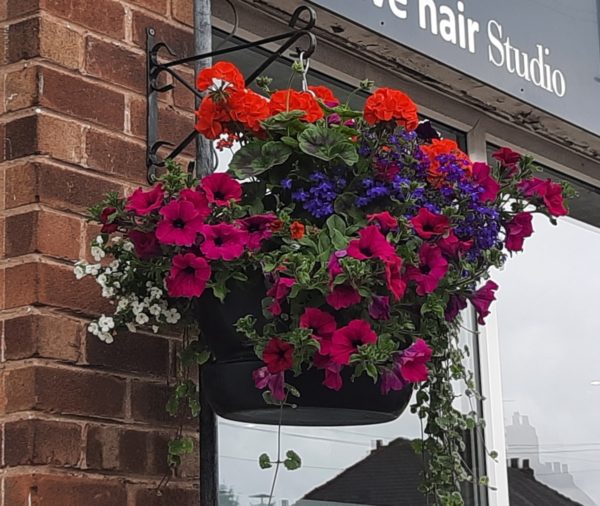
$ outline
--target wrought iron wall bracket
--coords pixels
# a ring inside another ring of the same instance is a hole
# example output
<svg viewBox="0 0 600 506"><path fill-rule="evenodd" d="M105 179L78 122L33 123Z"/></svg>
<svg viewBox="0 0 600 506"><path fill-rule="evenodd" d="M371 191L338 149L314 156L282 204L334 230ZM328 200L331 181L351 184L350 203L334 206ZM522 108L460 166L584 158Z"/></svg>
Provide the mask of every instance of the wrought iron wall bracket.
<svg viewBox="0 0 600 506"><path fill-rule="evenodd" d="M198 134L195 130L177 144L159 138L158 126L159 122L159 112L158 96L173 89L176 84L182 85L194 94L198 99L202 100L202 94L191 84L186 81L175 69L181 66L208 58L220 56L255 47L261 47L274 43L281 42L279 48L267 57L263 63L246 78L246 85L250 84L278 58L287 50L302 39L305 39L305 46L295 46L298 55L303 53L305 58L310 57L316 48L316 36L311 32L316 22L316 13L310 6L300 6L294 12L288 24L290 31L256 41L218 50L203 54L190 56L164 62L159 53L163 50L172 58L177 56L165 42L156 42L156 33L154 28L146 28L147 44L146 49L147 59L147 178L149 183L154 183L157 169L164 166L167 159L174 159L195 139ZM170 75L174 83L161 86L159 82L163 73ZM171 150L164 158L160 157L158 152L161 147L167 147Z"/></svg>

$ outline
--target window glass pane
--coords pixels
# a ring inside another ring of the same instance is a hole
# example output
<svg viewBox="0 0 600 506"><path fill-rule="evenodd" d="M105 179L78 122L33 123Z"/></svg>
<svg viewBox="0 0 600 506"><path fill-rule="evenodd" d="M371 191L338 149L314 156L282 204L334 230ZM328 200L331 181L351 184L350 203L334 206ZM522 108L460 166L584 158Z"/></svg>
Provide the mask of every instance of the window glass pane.
<svg viewBox="0 0 600 506"><path fill-rule="evenodd" d="M533 222L535 233L525 241L523 254L511 258L504 269L493 276L500 286L496 302L501 358L507 458L513 460L508 475L512 502L518 503L516 496L522 493L539 494L536 504L576 504L561 499L557 492L585 506L600 505L600 387L593 382L600 380L600 351L597 284L600 280L600 229L574 218L595 221L600 215L600 196L596 190L586 189L584 210L581 201L572 203L573 217L560 219L558 226L552 226L545 217L536 215ZM548 177L559 178L558 174L548 169L543 170Z"/></svg>

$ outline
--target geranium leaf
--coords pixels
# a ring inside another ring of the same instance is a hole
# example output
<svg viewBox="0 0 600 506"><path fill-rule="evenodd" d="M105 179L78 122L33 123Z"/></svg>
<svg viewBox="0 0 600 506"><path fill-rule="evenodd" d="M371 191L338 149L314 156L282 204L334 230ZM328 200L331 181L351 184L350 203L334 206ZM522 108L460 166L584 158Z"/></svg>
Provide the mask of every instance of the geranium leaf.
<svg viewBox="0 0 600 506"><path fill-rule="evenodd" d="M262 122L262 126L268 131L282 131L287 132L291 128L297 129L302 128L304 124L299 120L305 113L304 111L296 110L291 110L293 111L282 112L270 117Z"/></svg>
<svg viewBox="0 0 600 506"><path fill-rule="evenodd" d="M288 450L286 453L286 458L283 463L287 470L295 470L301 467L301 459L299 455L292 450Z"/></svg>
<svg viewBox="0 0 600 506"><path fill-rule="evenodd" d="M282 164L288 159L292 152L291 148L282 142L276 141L270 141L265 143L256 141L250 143L243 147L235 153L230 163L229 168L236 177L243 179L259 175L275 166Z"/></svg>
<svg viewBox="0 0 600 506"><path fill-rule="evenodd" d="M271 460L270 462L270 457L265 453L264 453L259 456L259 467L262 469L267 469L272 467Z"/></svg>
<svg viewBox="0 0 600 506"><path fill-rule="evenodd" d="M304 130L298 137L299 147L303 152L311 156L327 161L336 161L344 163L349 166L355 164L359 159L356 147L344 134L335 129L331 129L324 126L312 125Z"/></svg>

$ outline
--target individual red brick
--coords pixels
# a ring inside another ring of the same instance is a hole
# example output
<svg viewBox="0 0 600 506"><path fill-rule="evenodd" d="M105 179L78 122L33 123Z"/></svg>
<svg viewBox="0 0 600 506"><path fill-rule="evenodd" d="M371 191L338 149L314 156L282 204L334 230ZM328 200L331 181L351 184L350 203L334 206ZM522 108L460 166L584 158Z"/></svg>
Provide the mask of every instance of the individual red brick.
<svg viewBox="0 0 600 506"><path fill-rule="evenodd" d="M50 314L28 314L4 320L4 331L5 351L4 355L6 360L18 360L35 357L50 358L70 362L77 362L80 358L80 343L84 327L82 323L62 315Z"/></svg>
<svg viewBox="0 0 600 506"><path fill-rule="evenodd" d="M160 14L167 14L167 0L127 0L132 4L141 6L149 10L151 10Z"/></svg>
<svg viewBox="0 0 600 506"><path fill-rule="evenodd" d="M49 475L34 474L22 476L6 476L5 481L5 505L18 506L127 506L127 495L124 480L111 478L97 479L78 477L67 474L61 475Z"/></svg>
<svg viewBox="0 0 600 506"><path fill-rule="evenodd" d="M28 211L20 214L12 214L4 217L4 235L5 239L4 250L4 257L14 257L34 253L37 249L37 237L38 215L38 211Z"/></svg>
<svg viewBox="0 0 600 506"><path fill-rule="evenodd" d="M154 432L120 428L91 426L87 430L86 453L86 461L88 468L93 469L152 475L162 475L168 471L167 454L168 435Z"/></svg>
<svg viewBox="0 0 600 506"><path fill-rule="evenodd" d="M86 38L85 59L85 71L89 74L100 78L108 82L122 85L140 93L145 93L146 88L145 57L144 53L136 53L131 51L120 45L106 42L94 37L89 36Z"/></svg>
<svg viewBox="0 0 600 506"><path fill-rule="evenodd" d="M188 0L172 0L172 14L174 19L189 26L193 26L194 24L193 3Z"/></svg>
<svg viewBox="0 0 600 506"><path fill-rule="evenodd" d="M168 374L169 368L169 343L167 339L153 335L137 334L122 331L115 338L114 342L108 345L92 335L88 335L86 341L86 362L93 366L109 368L113 370L135 372L159 376Z"/></svg>
<svg viewBox="0 0 600 506"><path fill-rule="evenodd" d="M6 422L4 428L5 438L4 461L7 466L51 464L61 466L76 466L79 460L81 451L81 426L71 423L29 419L12 422Z"/></svg>
<svg viewBox="0 0 600 506"><path fill-rule="evenodd" d="M199 504L199 497L198 490L193 488L177 488L173 485L159 492L155 488L147 489L140 489L136 491L134 504L137 506L159 506L190 505Z"/></svg>
<svg viewBox="0 0 600 506"><path fill-rule="evenodd" d="M83 222L81 218L44 210L39 213L37 236L37 251L49 256L74 260L78 260L80 251L80 239Z"/></svg>
<svg viewBox="0 0 600 506"><path fill-rule="evenodd" d="M38 79L39 73L39 67L35 66L28 66L7 74L5 80L4 106L6 111L14 111L31 107L37 104L39 99L39 83Z"/></svg>
<svg viewBox="0 0 600 506"><path fill-rule="evenodd" d="M121 131L124 125L124 96L120 93L86 81L81 78L61 73L51 69L43 68L42 75L44 81L43 92L39 104L59 112L73 116L77 118L97 123Z"/></svg>
<svg viewBox="0 0 600 506"><path fill-rule="evenodd" d="M132 415L134 419L143 422L154 423L173 424L177 420L166 412L166 405L171 393L171 387L163 383L155 383L133 380L131 398Z"/></svg>
<svg viewBox="0 0 600 506"><path fill-rule="evenodd" d="M8 26L8 44L6 58L9 63L16 62L20 60L33 58L40 55L40 27L41 23L40 18L32 18Z"/></svg>
<svg viewBox="0 0 600 506"><path fill-rule="evenodd" d="M25 262L27 263L10 264L1 269L3 276L4 299L0 305L1 309L9 309L36 303L38 296L37 287L38 271L37 264L33 262Z"/></svg>
<svg viewBox="0 0 600 506"><path fill-rule="evenodd" d="M38 123L36 115L31 115L24 117L15 119L3 125L3 136L4 142L2 147L3 151L2 161L15 159L30 155L35 154L37 150L37 131Z"/></svg>
<svg viewBox="0 0 600 506"><path fill-rule="evenodd" d="M146 48L146 29L152 26L156 31L156 37L168 45L178 58L182 58L194 54L193 30L189 29L183 29L167 23L158 18L150 16L140 11L134 11L133 16L133 42L141 48Z"/></svg>
<svg viewBox="0 0 600 506"><path fill-rule="evenodd" d="M37 172L34 164L27 162L20 164L14 164L0 169L0 178L4 180L4 186L5 190L4 197L4 209L9 209L36 202L37 184Z"/></svg>
<svg viewBox="0 0 600 506"><path fill-rule="evenodd" d="M124 31L125 11L124 6L119 0L45 0L44 3L47 10L53 14L69 20L69 22L81 25L93 31L107 35L117 39L124 39Z"/></svg>
<svg viewBox="0 0 600 506"><path fill-rule="evenodd" d="M82 59L83 51L83 36L78 32L63 23L56 23L46 18L42 18L40 37L40 56L57 63L65 67L75 69L79 68Z"/></svg>
<svg viewBox="0 0 600 506"><path fill-rule="evenodd" d="M89 417L123 418L125 414L125 380L121 378L98 374L93 372L85 372L74 369L35 366L5 371L5 389L7 398L6 411L8 413L32 409L49 413L57 413L69 415L81 415Z"/></svg>
<svg viewBox="0 0 600 506"><path fill-rule="evenodd" d="M87 165L95 170L117 175L140 184L146 184L146 148L142 143L129 140L124 136L111 135L95 130L88 130L86 137Z"/></svg>
<svg viewBox="0 0 600 506"><path fill-rule="evenodd" d="M6 0L6 19L10 19L20 17L29 14L33 13L39 10L40 0Z"/></svg>

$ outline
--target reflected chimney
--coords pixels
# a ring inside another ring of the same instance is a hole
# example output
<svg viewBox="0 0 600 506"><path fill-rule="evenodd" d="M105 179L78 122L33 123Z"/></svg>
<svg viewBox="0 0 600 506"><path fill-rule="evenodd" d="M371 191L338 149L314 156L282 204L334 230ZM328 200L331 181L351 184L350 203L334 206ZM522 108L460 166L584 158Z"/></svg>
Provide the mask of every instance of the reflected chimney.
<svg viewBox="0 0 600 506"><path fill-rule="evenodd" d="M513 468L518 468L519 466L519 459L517 458L511 458L510 461L510 467Z"/></svg>
<svg viewBox="0 0 600 506"><path fill-rule="evenodd" d="M563 464L562 467L562 472L566 474L567 472L568 474L568 464Z"/></svg>
<svg viewBox="0 0 600 506"><path fill-rule="evenodd" d="M513 415L513 425L520 425L520 415L518 412L514 412Z"/></svg>
<svg viewBox="0 0 600 506"><path fill-rule="evenodd" d="M553 462L552 464L553 468L553 472L557 474L560 474L561 472L561 464L558 462Z"/></svg>

